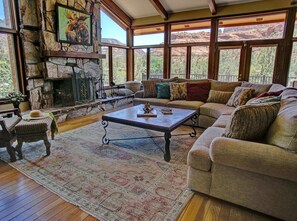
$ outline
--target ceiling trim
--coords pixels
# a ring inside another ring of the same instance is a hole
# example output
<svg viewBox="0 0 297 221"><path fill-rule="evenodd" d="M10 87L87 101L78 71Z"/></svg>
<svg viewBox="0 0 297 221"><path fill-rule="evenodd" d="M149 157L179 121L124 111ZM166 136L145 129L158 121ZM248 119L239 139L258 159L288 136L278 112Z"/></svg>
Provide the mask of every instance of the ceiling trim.
<svg viewBox="0 0 297 221"><path fill-rule="evenodd" d="M217 13L215 0L207 0L209 8L213 16L214 15Z"/></svg>
<svg viewBox="0 0 297 221"><path fill-rule="evenodd" d="M132 19L119 7L111 0L101 0L101 2L106 9L123 22L126 26L131 27L132 23Z"/></svg>
<svg viewBox="0 0 297 221"><path fill-rule="evenodd" d="M150 1L153 6L158 12L164 20L168 20L168 14L164 7L163 6L160 2L159 0L150 0Z"/></svg>

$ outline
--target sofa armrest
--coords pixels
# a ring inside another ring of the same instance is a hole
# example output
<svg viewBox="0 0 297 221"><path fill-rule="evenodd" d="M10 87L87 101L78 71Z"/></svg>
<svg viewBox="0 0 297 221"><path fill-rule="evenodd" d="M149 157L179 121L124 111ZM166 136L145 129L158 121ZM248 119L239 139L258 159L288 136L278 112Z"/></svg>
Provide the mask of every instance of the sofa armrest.
<svg viewBox="0 0 297 221"><path fill-rule="evenodd" d="M247 141L240 140L229 138L222 137L218 137L213 140L210 147L210 156L213 163L218 164L224 165L265 175L269 176L276 177L297 182L297 154L286 151L278 147L271 145Z"/></svg>
<svg viewBox="0 0 297 221"><path fill-rule="evenodd" d="M144 90L139 90L141 91L137 91L134 96L136 98L143 98L144 92Z"/></svg>

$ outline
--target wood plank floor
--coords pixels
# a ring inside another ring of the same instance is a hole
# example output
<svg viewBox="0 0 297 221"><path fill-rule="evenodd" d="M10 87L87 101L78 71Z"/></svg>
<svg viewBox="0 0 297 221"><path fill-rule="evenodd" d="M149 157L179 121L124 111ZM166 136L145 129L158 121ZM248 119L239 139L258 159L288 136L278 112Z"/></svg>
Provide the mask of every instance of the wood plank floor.
<svg viewBox="0 0 297 221"><path fill-rule="evenodd" d="M90 221L97 220L77 207L65 201L57 196L5 163L0 161L0 221L14 220L18 221L19 220L69 220L74 221L79 220ZM217 199L198 193L196 193L183 210L178 220L181 221L271 221L276 219ZM59 131L62 132L80 127L101 120L101 114L96 114L85 117L79 118L62 123L59 124Z"/></svg>

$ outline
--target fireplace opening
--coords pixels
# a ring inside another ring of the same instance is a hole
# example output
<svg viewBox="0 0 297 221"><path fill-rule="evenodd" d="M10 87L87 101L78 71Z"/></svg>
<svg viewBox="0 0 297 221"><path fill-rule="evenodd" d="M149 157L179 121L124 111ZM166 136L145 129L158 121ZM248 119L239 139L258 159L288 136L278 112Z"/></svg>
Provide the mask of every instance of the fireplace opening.
<svg viewBox="0 0 297 221"><path fill-rule="evenodd" d="M53 93L54 105L56 107L63 107L76 105L75 104L73 91L72 80L71 78L68 79L64 79L54 80L53 83L54 95Z"/></svg>

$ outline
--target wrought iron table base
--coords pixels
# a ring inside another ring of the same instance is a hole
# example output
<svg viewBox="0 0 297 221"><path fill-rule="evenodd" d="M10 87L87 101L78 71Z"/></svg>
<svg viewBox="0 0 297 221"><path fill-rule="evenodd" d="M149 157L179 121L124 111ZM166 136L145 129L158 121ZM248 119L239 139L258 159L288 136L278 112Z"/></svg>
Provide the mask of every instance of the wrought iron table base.
<svg viewBox="0 0 297 221"><path fill-rule="evenodd" d="M171 132L166 132L164 133L165 145L165 149L164 151L162 150L164 154L164 159L167 163L168 162L171 160L170 147L170 138L173 136L177 136L190 135L190 137L194 137L198 134L197 133L194 126L197 118L197 115L195 115L191 118L192 124L192 126L191 126L193 130L191 133L185 134L181 134L171 135ZM129 140L142 139L153 138L164 137L162 136L154 136L129 138L112 139L107 138L107 133L108 121L102 121L103 128L105 133L104 134L102 138L102 143L104 144L108 144L111 142L109 141L122 140Z"/></svg>

